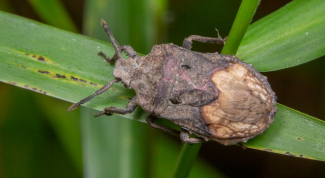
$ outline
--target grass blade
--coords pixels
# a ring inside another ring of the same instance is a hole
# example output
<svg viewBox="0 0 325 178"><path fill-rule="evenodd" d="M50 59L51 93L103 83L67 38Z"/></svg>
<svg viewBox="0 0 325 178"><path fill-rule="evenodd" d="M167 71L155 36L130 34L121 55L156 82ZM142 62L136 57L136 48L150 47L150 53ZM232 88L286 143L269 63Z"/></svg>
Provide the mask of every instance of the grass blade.
<svg viewBox="0 0 325 178"><path fill-rule="evenodd" d="M229 34L229 36L225 45L223 48L221 53L230 55L231 54L236 55L238 49L245 34L247 29L250 24L260 1L261 0L243 0L238 11L234 22Z"/></svg>
<svg viewBox="0 0 325 178"><path fill-rule="evenodd" d="M325 55L325 1L321 0L295 0L275 12L256 22L249 27L238 51L237 56L245 62L253 64L256 69L263 72L278 70L299 65L315 59Z"/></svg>
<svg viewBox="0 0 325 178"><path fill-rule="evenodd" d="M201 147L202 143L192 145L185 143L183 146L179 156L177 165L175 173L173 176L175 178L184 178L188 177L189 174L192 167Z"/></svg>
<svg viewBox="0 0 325 178"><path fill-rule="evenodd" d="M1 69L2 73L0 76L1 81L8 83L13 83L17 86L62 99L66 101L76 102L80 100L80 96L86 96L101 87L114 77L106 74L112 74L114 66L106 63L101 57L96 54L99 50L103 50L109 55L114 55L114 49L110 44L96 40L80 35L71 33L13 15L0 12L0 22L5 25L0 30L2 34L7 34L0 36ZM89 105L98 105L94 109L101 110L112 102L119 107L124 107L130 97L134 96L134 92L125 88L122 84L115 84L111 90L89 102ZM93 65L96 61L98 65ZM108 102L106 98L111 98Z"/></svg>
<svg viewBox="0 0 325 178"><path fill-rule="evenodd" d="M275 120L265 132L255 138L250 140L244 145L250 148L292 156L317 160L325 161L325 131L325 122L312 117L294 110L285 106L279 104L277 105L278 111L276 115Z"/></svg>

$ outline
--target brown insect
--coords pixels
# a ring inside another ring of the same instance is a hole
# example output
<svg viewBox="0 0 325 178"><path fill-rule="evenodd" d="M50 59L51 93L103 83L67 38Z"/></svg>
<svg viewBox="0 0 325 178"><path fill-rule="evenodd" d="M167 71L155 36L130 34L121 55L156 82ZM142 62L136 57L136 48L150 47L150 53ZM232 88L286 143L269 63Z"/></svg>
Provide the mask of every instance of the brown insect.
<svg viewBox="0 0 325 178"><path fill-rule="evenodd" d="M273 121L276 110L276 97L266 78L250 65L245 63L233 55L224 55L216 53L203 53L191 51L192 40L204 43L222 44L226 41L220 37L212 38L193 35L184 40L182 47L170 44L155 45L147 56L141 57L129 46L120 46L113 36L103 19L102 25L109 36L115 49L116 53L111 59L102 52L98 52L110 63L115 63L114 75L115 79L93 94L70 107L69 111L74 109L109 89L113 83L122 81L126 87L134 89L136 93L125 109L108 107L94 116L132 113L138 105L148 113L147 121L150 126L179 136L182 141L191 144L211 140L227 145L243 142L263 132ZM162 125L155 124L156 118L164 118L182 127L181 132ZM124 51L130 59L124 59L121 54ZM198 137L190 138L190 133L194 134Z"/></svg>

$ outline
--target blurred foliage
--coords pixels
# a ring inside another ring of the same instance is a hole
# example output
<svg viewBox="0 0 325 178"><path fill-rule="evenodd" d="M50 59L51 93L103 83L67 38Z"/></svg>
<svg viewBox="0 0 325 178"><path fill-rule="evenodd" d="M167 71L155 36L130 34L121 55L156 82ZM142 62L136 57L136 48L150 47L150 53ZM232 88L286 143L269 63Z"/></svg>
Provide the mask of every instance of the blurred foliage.
<svg viewBox="0 0 325 178"><path fill-rule="evenodd" d="M74 32L78 32L77 28L60 0L45 0L47 1L41 0L28 0L29 4L33 7L34 10L38 15L41 18L48 24L62 29Z"/></svg>

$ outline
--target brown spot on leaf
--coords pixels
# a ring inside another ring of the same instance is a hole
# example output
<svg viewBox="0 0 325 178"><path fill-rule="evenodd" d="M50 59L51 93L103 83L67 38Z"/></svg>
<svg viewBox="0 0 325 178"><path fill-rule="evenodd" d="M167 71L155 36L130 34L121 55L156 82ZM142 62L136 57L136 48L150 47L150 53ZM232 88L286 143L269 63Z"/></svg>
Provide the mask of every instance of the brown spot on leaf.
<svg viewBox="0 0 325 178"><path fill-rule="evenodd" d="M25 88L29 88L29 86L28 85L24 85Z"/></svg>
<svg viewBox="0 0 325 178"><path fill-rule="evenodd" d="M296 139L301 140L303 140L299 137Z"/></svg>
<svg viewBox="0 0 325 178"><path fill-rule="evenodd" d="M41 56L40 57L39 55L38 60L44 62L45 60L45 58Z"/></svg>
<svg viewBox="0 0 325 178"><path fill-rule="evenodd" d="M59 78L66 78L66 76L64 75L56 74L56 77Z"/></svg>
<svg viewBox="0 0 325 178"><path fill-rule="evenodd" d="M81 79L78 80L85 83L88 81Z"/></svg>
<svg viewBox="0 0 325 178"><path fill-rule="evenodd" d="M32 88L33 90L37 90L37 88Z"/></svg>
<svg viewBox="0 0 325 178"><path fill-rule="evenodd" d="M77 80L79 79L72 76L70 78L75 81L79 81Z"/></svg>
<svg viewBox="0 0 325 178"><path fill-rule="evenodd" d="M51 72L46 71L38 70L39 73L45 74L49 74Z"/></svg>
<svg viewBox="0 0 325 178"><path fill-rule="evenodd" d="M27 56L29 56L29 54L27 53L23 53Z"/></svg>
<svg viewBox="0 0 325 178"><path fill-rule="evenodd" d="M91 85L96 86L97 86L97 84L90 82Z"/></svg>

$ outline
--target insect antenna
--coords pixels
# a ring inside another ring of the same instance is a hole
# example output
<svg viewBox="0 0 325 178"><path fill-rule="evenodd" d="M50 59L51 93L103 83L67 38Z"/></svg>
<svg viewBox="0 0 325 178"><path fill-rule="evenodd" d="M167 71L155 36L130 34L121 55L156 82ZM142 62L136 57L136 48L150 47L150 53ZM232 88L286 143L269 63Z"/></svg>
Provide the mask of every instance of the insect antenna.
<svg viewBox="0 0 325 178"><path fill-rule="evenodd" d="M109 36L114 47L118 58L122 58L120 46L116 40L115 39L111 31L108 27L105 21L106 20L101 19L101 24L103 27L105 31Z"/></svg>

